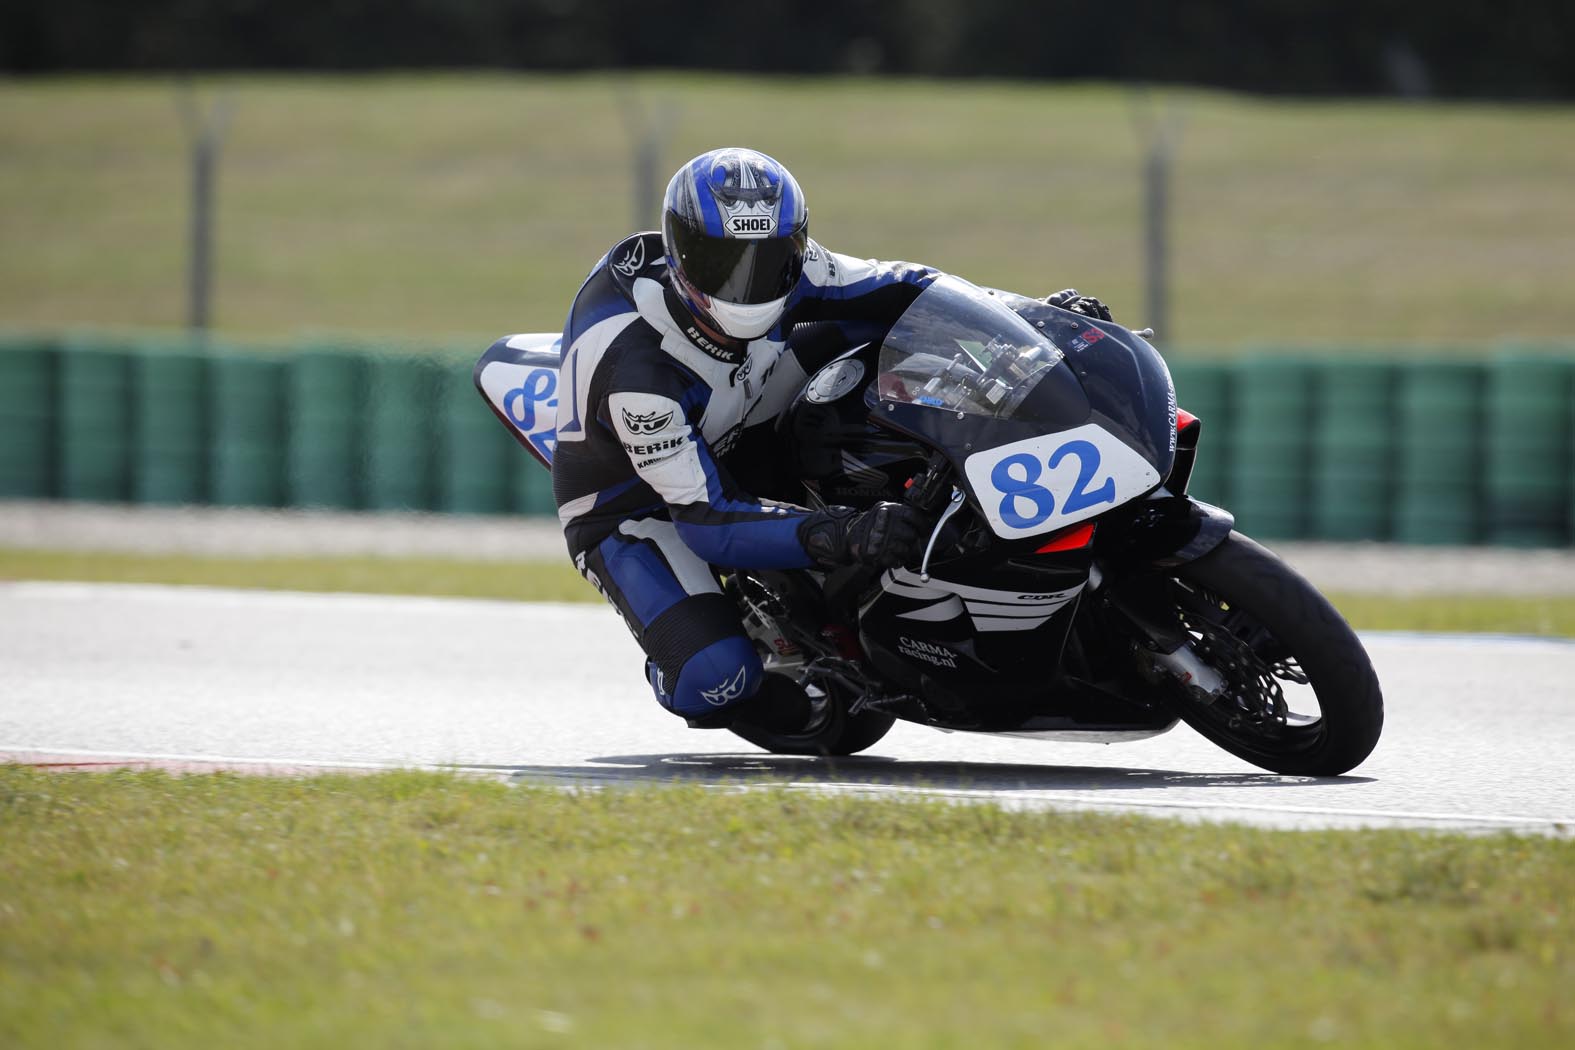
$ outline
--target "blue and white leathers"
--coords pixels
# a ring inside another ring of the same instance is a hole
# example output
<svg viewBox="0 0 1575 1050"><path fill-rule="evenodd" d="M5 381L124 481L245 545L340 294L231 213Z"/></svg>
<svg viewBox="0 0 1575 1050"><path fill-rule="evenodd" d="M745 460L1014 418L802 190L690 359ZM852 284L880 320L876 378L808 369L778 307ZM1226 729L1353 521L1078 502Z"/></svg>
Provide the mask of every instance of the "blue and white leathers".
<svg viewBox="0 0 1575 1050"><path fill-rule="evenodd" d="M650 658L652 686L665 707L690 718L701 717L754 694L760 683L759 661L731 602L719 592L710 568L802 568L812 564L800 533L818 512L752 497L732 479L750 450L770 443L750 440L787 408L799 388L831 354L787 342L795 326L816 321L860 322L873 331L891 324L938 273L912 264L865 262L829 253L810 242L803 273L778 324L758 340L718 343L703 332L672 290L658 233L626 238L597 264L576 297L564 331L553 474L555 499L575 565L616 605Z"/></svg>

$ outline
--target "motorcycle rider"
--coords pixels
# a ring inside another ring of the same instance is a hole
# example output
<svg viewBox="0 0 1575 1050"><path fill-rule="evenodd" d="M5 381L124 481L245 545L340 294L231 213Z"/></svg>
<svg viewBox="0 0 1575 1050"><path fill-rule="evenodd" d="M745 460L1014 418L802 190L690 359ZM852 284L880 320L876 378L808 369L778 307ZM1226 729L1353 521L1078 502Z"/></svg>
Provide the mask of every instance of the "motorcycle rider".
<svg viewBox="0 0 1575 1050"><path fill-rule="evenodd" d="M760 473L780 459L772 425L811 374L853 344L879 338L939 273L910 263L863 261L829 252L809 238L806 202L794 178L779 162L757 151L730 147L705 152L677 170L664 196L662 232L637 233L617 243L594 267L574 300L563 334L553 488L571 557L578 570L617 608L647 656L647 676L660 704L697 726L726 726L739 717L788 733L808 722L811 707L803 691L783 677L767 676L733 602L721 592L711 567L748 569L830 568L855 563L893 568L915 552L925 529L916 510L886 501L861 512L841 507L813 510L750 495L735 479ZM1069 289L1048 301L1109 318L1102 305Z"/></svg>

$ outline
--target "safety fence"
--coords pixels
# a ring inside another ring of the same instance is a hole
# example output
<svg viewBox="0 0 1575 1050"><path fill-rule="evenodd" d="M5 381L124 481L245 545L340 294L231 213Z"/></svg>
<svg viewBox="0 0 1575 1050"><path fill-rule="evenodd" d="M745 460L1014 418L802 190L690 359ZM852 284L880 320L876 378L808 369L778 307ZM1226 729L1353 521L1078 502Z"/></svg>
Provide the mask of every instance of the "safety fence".
<svg viewBox="0 0 1575 1050"><path fill-rule="evenodd" d="M53 340L11 339L0 345L0 498L52 498L109 502L530 514L553 514L550 479L513 441L480 401L470 378L475 356L375 353L340 347L286 350L197 349L167 340L146 343L93 338Z"/></svg>
<svg viewBox="0 0 1575 1050"><path fill-rule="evenodd" d="M0 340L0 498L484 513L552 514L550 480L487 411L471 384L472 354L380 354L345 346L270 350L185 346L169 339L142 341L98 336L50 339L11 337ZM1472 360L1440 355L1318 354L1267 351L1227 362L1182 357L1171 365L1181 405L1205 421L1192 492L1235 511L1242 528L1266 539L1381 540L1422 544L1568 545L1575 516L1575 353L1501 353Z"/></svg>

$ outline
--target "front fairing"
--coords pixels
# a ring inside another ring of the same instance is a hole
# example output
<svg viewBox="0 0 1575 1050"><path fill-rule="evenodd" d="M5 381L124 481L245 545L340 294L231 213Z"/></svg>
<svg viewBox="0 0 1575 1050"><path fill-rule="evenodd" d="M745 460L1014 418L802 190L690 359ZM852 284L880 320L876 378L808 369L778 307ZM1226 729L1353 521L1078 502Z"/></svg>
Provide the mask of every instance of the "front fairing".
<svg viewBox="0 0 1575 1050"><path fill-rule="evenodd" d="M1170 471L1175 453L1175 399L1167 368L1153 347L1118 324L1097 321L1032 300L983 290L949 276L932 284L895 325L881 348L878 379L866 395L874 419L940 449L952 463L974 503L996 534L1004 540L1029 539L1087 519L1152 491Z"/></svg>

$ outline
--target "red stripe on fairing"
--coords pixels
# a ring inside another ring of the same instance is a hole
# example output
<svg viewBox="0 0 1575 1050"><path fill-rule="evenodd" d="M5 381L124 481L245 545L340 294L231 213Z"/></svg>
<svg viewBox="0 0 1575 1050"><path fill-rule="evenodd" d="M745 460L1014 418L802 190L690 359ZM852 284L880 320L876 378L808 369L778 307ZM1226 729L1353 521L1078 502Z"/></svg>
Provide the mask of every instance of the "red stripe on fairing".
<svg viewBox="0 0 1575 1050"><path fill-rule="evenodd" d="M1184 410L1177 408L1177 421L1176 425L1178 432L1197 421L1198 417Z"/></svg>
<svg viewBox="0 0 1575 1050"><path fill-rule="evenodd" d="M1091 544L1095 527L1093 522L1070 527L1053 535L1048 542L1036 550L1037 555L1085 548Z"/></svg>

